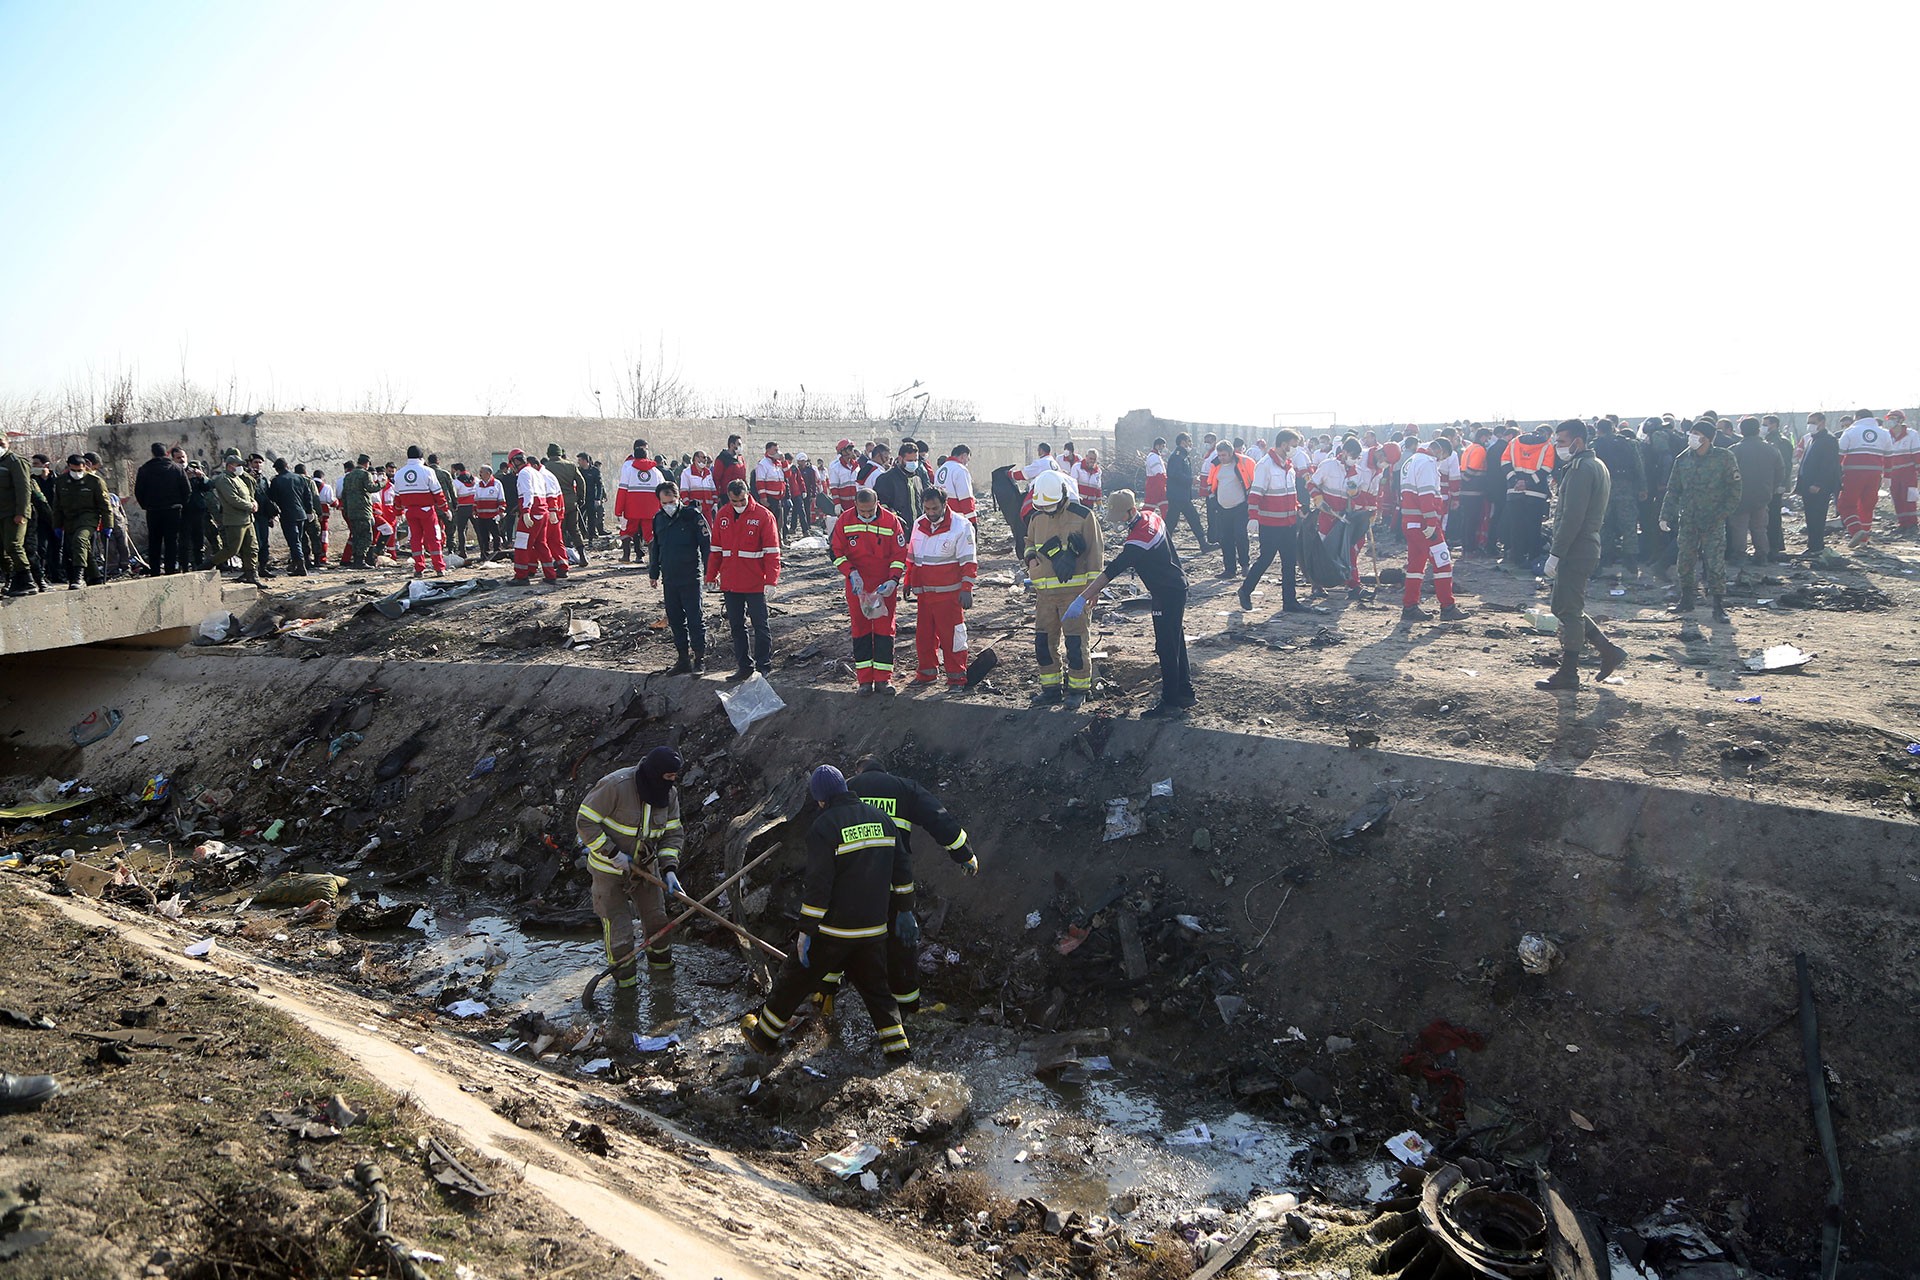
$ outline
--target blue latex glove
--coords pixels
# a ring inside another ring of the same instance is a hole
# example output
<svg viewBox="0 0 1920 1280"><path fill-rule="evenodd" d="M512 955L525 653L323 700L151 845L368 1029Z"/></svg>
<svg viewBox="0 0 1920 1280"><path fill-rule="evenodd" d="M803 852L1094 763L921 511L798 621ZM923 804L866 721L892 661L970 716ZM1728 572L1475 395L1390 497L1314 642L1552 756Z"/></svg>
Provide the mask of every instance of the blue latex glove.
<svg viewBox="0 0 1920 1280"><path fill-rule="evenodd" d="M809 968L809 958L811 935L802 932L797 938L795 954L802 968Z"/></svg>
<svg viewBox="0 0 1920 1280"><path fill-rule="evenodd" d="M680 880L675 871L668 870L663 873L662 878L665 884L666 889L670 897L678 897L685 896Z"/></svg>
<svg viewBox="0 0 1920 1280"><path fill-rule="evenodd" d="M909 910L897 916L894 925L895 936L904 944L909 947L917 946L920 936L919 923L915 914Z"/></svg>
<svg viewBox="0 0 1920 1280"><path fill-rule="evenodd" d="M892 580L888 580L880 585L876 590L876 594L883 598L891 596L894 592L896 588L896 582Z"/></svg>
<svg viewBox="0 0 1920 1280"><path fill-rule="evenodd" d="M1077 597L1064 612L1064 618L1073 619L1080 617L1085 611L1086 603L1085 597Z"/></svg>
<svg viewBox="0 0 1920 1280"><path fill-rule="evenodd" d="M850 572L849 581L856 595L865 594L865 585L861 574L857 569Z"/></svg>

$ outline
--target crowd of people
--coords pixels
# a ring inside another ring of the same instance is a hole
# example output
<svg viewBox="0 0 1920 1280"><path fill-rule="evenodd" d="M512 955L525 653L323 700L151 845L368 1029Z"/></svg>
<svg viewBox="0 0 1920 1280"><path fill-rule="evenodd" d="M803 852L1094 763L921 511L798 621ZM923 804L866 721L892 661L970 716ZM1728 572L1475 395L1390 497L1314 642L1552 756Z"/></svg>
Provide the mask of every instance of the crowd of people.
<svg viewBox="0 0 1920 1280"><path fill-rule="evenodd" d="M1162 693L1150 716L1174 715L1195 703L1182 632L1189 574L1172 541L1183 520L1202 554L1217 550L1244 612L1277 561L1282 613L1327 613L1335 593L1364 606L1382 584L1381 553L1404 554L1400 616L1407 625L1436 617L1420 606L1430 584L1440 621L1467 618L1454 593L1455 558L1478 558L1514 575L1552 578L1564 645L1594 644L1606 675L1614 648L1575 607L1588 579L1652 573L1679 584L1674 609L1691 614L1704 594L1723 621L1728 574L1789 559L1781 504L1790 491L1802 499L1806 556L1825 556L1829 513L1837 510L1849 548L1868 543L1881 487L1890 487L1898 538L1920 538L1920 440L1901 412L1860 411L1832 424L1816 413L1796 440L1776 416L1569 420L1558 425L1457 423L1431 434L1392 428L1244 440L1181 434L1141 454L1142 492L1111 490L1098 451L1039 444L1032 460L994 473L995 496L1014 531L1020 583L1033 594L1037 701L1079 708L1094 687L1088 607L1116 574L1135 573L1151 595ZM979 572L971 450L963 443L938 454L922 440L840 440L825 464L768 439L756 458L734 434L721 450L655 458L638 438L610 490L590 455L512 450L502 467L450 465L418 447L385 464L361 454L332 479L317 467L228 450L211 477L178 446L154 445L133 486L148 527L144 561L126 538L126 518L92 454L71 456L65 472L0 450L0 517L11 516L6 565L9 594L101 581L118 567L162 575L223 564L249 582L272 576L276 530L293 576L328 566L336 517L346 533L334 563L355 569L410 559L415 577L446 572L447 555L512 558L515 583L563 583L596 537L618 537L623 562L645 568L667 614L681 675L706 671L705 587L718 587L731 639L734 681L769 671L774 656L765 591L779 581L783 547L819 531L842 578L857 692L890 697L902 683L965 688L971 651L967 621ZM913 674L898 673L894 645L902 606L916 609Z"/></svg>

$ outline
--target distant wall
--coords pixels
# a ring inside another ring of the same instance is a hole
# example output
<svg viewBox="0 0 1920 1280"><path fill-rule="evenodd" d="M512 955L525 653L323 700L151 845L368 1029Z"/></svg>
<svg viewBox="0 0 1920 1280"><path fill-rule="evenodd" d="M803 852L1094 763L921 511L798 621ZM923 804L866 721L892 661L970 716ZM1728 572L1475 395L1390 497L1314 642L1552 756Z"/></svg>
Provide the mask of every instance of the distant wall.
<svg viewBox="0 0 1920 1280"><path fill-rule="evenodd" d="M668 420L351 413L262 413L97 428L85 443L101 453L110 485L130 499L133 471L150 456L150 442L184 445L191 457L214 461L228 447L322 467L330 476L338 473L343 460L365 453L378 461L401 461L411 443L438 454L443 465L460 460L475 468L516 447L544 453L547 443L559 443L569 456L584 450L613 470L627 456L634 438L645 439L652 456L676 458L697 448L716 454L730 434L741 434L749 456L759 456L767 440L776 440L786 450L826 459L839 439L899 441L908 433L889 422L752 420L743 418ZM972 449L973 469L982 491L993 467L1026 461L1042 439L1058 446L1066 437L1031 425L926 421L910 432L939 450L965 442ZM1112 451L1112 432L1074 432L1076 445Z"/></svg>

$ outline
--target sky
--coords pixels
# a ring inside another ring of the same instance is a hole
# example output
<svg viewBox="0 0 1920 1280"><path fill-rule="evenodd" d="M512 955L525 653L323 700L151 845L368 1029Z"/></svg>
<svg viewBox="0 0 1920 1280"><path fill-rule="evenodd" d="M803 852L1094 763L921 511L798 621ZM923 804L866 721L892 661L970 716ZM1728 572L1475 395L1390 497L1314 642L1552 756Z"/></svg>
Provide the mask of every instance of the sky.
<svg viewBox="0 0 1920 1280"><path fill-rule="evenodd" d="M350 407L382 388L417 412L592 413L625 358L657 356L713 396L865 392L876 409L910 382L1001 421L1048 413L1101 423L1137 407L1182 420L1266 425L1276 413L1330 412L1347 422L1920 405L1920 180L1913 163L1920 108L1905 56L1920 36L1920 6L1893 4L1226 4L716 5L0 0L0 395L29 396L118 369L240 387L245 407Z"/></svg>

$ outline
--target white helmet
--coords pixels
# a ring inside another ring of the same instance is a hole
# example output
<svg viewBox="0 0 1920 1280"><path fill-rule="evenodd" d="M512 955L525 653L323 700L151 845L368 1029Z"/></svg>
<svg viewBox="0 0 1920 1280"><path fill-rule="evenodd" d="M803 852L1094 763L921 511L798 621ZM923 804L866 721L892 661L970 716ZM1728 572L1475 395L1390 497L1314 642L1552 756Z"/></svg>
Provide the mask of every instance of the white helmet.
<svg viewBox="0 0 1920 1280"><path fill-rule="evenodd" d="M1036 507L1051 511L1068 499L1068 481L1058 470L1047 470L1036 477L1032 486L1032 496Z"/></svg>

